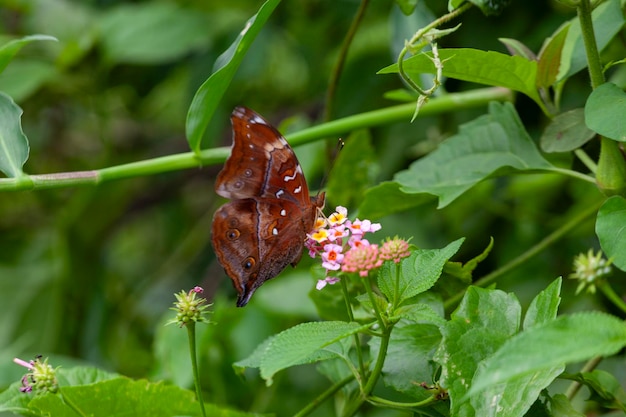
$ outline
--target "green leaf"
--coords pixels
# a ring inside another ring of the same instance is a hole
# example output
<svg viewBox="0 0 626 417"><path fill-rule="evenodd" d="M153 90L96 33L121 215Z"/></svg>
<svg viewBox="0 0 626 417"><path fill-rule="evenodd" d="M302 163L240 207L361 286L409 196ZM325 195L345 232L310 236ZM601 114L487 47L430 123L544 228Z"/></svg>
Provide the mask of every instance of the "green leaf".
<svg viewBox="0 0 626 417"><path fill-rule="evenodd" d="M580 373L576 379L589 388L591 392L591 400L600 404L604 407L611 408L620 408L620 404L624 404L626 401L626 394L619 381L611 374L602 370L593 370L595 371Z"/></svg>
<svg viewBox="0 0 626 417"><path fill-rule="evenodd" d="M458 134L443 142L437 150L412 164L408 170L397 173L395 179L400 185L401 191L408 193L429 193L439 197L439 209L449 204L462 194L487 177L508 173L517 170L523 171L548 170L554 167L544 159L525 130L513 106L509 103L502 103L491 102L489 108L489 114L461 126Z"/></svg>
<svg viewBox="0 0 626 417"><path fill-rule="evenodd" d="M450 321L442 328L443 340L434 358L442 366L440 384L449 390L451 405L450 415L474 415L472 406L466 396L471 381L481 361L491 356L504 342L518 331L521 317L521 308L515 296L498 290L488 290L469 286L459 307L452 313Z"/></svg>
<svg viewBox="0 0 626 417"><path fill-rule="evenodd" d="M537 103L542 104L536 88L537 62L526 59L519 56L511 56L493 51L484 51L467 48L451 48L449 49L439 49L439 57L444 62L442 74L446 77L493 86L502 86L525 94ZM414 79L418 79L420 73L436 73L435 66L431 60L432 52L413 56L402 63L405 71ZM397 73L398 69L397 63L379 70L378 74Z"/></svg>
<svg viewBox="0 0 626 417"><path fill-rule="evenodd" d="M493 248L494 240L492 236L487 247L483 250L484 251L464 264L460 262L448 262L445 264L443 272L448 275L457 278L464 283L469 284L472 282L473 271L475 270L479 263L486 259Z"/></svg>
<svg viewBox="0 0 626 417"><path fill-rule="evenodd" d="M610 260L611 258L613 265L626 272L626 201L623 197L617 196L612 196L606 200L599 210L596 221L595 231L599 239L603 251Z"/></svg>
<svg viewBox="0 0 626 417"><path fill-rule="evenodd" d="M5 69L10 62L19 51L23 47L28 44L37 41L58 41L55 37L44 35L30 35L32 36L27 36L20 39L13 40L3 45L0 49L0 73Z"/></svg>
<svg viewBox="0 0 626 417"><path fill-rule="evenodd" d="M605 83L594 90L588 98L585 107L585 122L588 127L599 134L617 141L626 142L626 118L623 117L626 113L626 94L623 90L612 83Z"/></svg>
<svg viewBox="0 0 626 417"><path fill-rule="evenodd" d="M400 307L395 313L395 318L402 318L413 322L420 323L433 324L439 327L445 325L446 322L442 315L435 311L433 307L427 304L419 303L415 304L411 304Z"/></svg>
<svg viewBox="0 0 626 417"><path fill-rule="evenodd" d="M408 15L412 14L417 4L417 0L395 0L395 2L403 13L406 15Z"/></svg>
<svg viewBox="0 0 626 417"><path fill-rule="evenodd" d="M595 132L589 129L585 123L584 109L578 108L560 114L554 117L544 131L540 140L541 149L545 152L568 152L579 148L589 141L595 136Z"/></svg>
<svg viewBox="0 0 626 417"><path fill-rule="evenodd" d="M201 416L200 405L196 400L193 392L162 383L151 383L145 380L134 381L127 378L118 378L87 385L66 387L61 390L62 395L47 395L34 397L29 406L45 415L66 416L77 415L74 410L82 410L84 415L121 416L171 416L176 415ZM249 416L250 414L223 409L211 404L204 404L208 415L219 417Z"/></svg>
<svg viewBox="0 0 626 417"><path fill-rule="evenodd" d="M160 2L122 5L112 9L104 15L100 22L100 29L103 47L106 58L113 63L153 64L166 63L188 53L194 49L206 46L210 39L207 35L207 28L210 24L202 13L198 13L191 10L182 8L172 3Z"/></svg>
<svg viewBox="0 0 626 417"><path fill-rule="evenodd" d="M570 25L569 23L566 23L557 30L555 35L546 39L538 58L537 82L536 83L537 87L541 87L546 88L552 86L556 81L561 63L561 56L564 44Z"/></svg>
<svg viewBox="0 0 626 417"><path fill-rule="evenodd" d="M22 114L22 109L8 96L0 92L0 170L9 177L18 177L23 175L22 167L28 158L29 150L29 146L28 141L22 130L20 119Z"/></svg>
<svg viewBox="0 0 626 417"><path fill-rule="evenodd" d="M248 21L237 38L231 45L215 62L213 73L198 89L189 108L186 123L186 134L188 143L192 151L198 154L201 149L202 137L220 101L252 43L274 10L281 0L267 0L261 7L256 15L252 16Z"/></svg>
<svg viewBox="0 0 626 417"><path fill-rule="evenodd" d="M508 6L511 0L468 0L473 4L479 8L486 16L497 15L501 13L504 8Z"/></svg>
<svg viewBox="0 0 626 417"><path fill-rule="evenodd" d="M560 297L562 278L559 277L543 291L534 298L529 307L524 318L523 328L526 329L552 321L556 318L561 298Z"/></svg>
<svg viewBox="0 0 626 417"><path fill-rule="evenodd" d="M550 412L548 415L551 417L585 417L585 414L581 413L574 407L569 399L563 394L557 394L552 397L548 397L549 402L550 406Z"/></svg>
<svg viewBox="0 0 626 417"><path fill-rule="evenodd" d="M498 38L499 41L505 45L510 54L510 55L514 55L519 56L528 60L536 60L536 55L525 45L521 42L515 39L509 38Z"/></svg>
<svg viewBox="0 0 626 417"><path fill-rule="evenodd" d="M444 265L459 249L464 239L459 239L440 249L433 249L429 250L421 249L414 250L409 257L402 260L399 264L389 261L384 263L379 271L378 278L378 285L380 290L387 298L391 302L397 307L404 301L430 289L441 275Z"/></svg>
<svg viewBox="0 0 626 417"><path fill-rule="evenodd" d="M360 216L373 220L378 219L387 215L423 205L433 201L434 196L426 194L408 194L402 191L399 183L391 181L385 181L365 191L364 196L358 210Z"/></svg>
<svg viewBox="0 0 626 417"><path fill-rule="evenodd" d="M593 27L596 41L599 51L602 51L622 28L624 24L624 16L621 9L620 0L610 0L601 4L592 11ZM573 18L562 51L562 57L557 80L563 81L587 66L587 56L581 32L580 24L578 18Z"/></svg>
<svg viewBox="0 0 626 417"><path fill-rule="evenodd" d="M304 323L286 330L268 339L254 351L251 356L234 364L240 367L260 367L261 375L270 386L272 382L272 375L281 370L293 366L336 357L336 354L322 349L346 337L369 328L371 324L362 325L352 322L330 321L326 322L320 322Z"/></svg>
<svg viewBox="0 0 626 417"><path fill-rule="evenodd" d="M471 396L481 391L499 384L505 383L521 376L574 362L582 361L594 357L614 354L626 345L626 327L622 321L615 317L604 313L588 312L559 317L551 322L525 330L508 341L492 356L485 360L481 375L474 379L470 390L467 395Z"/></svg>

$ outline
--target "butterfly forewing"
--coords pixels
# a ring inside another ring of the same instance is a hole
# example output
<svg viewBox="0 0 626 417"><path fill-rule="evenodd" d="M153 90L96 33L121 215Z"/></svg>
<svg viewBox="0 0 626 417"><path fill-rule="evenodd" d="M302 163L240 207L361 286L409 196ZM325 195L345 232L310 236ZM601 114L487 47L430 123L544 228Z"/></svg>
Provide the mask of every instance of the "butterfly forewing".
<svg viewBox="0 0 626 417"><path fill-rule="evenodd" d="M226 162L216 181L216 192L221 196L232 199L255 197L275 198L292 200L303 205L309 203L309 193L303 173L295 154L284 137L263 118L251 110L243 107L237 107L231 116L231 120L233 128L233 143L231 155Z"/></svg>

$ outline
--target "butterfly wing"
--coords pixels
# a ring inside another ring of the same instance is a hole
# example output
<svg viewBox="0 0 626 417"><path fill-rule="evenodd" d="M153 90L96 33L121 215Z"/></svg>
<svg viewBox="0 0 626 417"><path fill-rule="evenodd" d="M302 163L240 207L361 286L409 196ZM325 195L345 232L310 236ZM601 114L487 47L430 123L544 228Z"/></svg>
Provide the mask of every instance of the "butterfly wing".
<svg viewBox="0 0 626 417"><path fill-rule="evenodd" d="M253 111L244 107L236 107L231 116L231 121L233 128L233 143L231 153L217 179L215 186L217 194L230 199L239 199L256 197L286 199L294 202L302 207L310 204L308 188L300 165L293 151L284 137L262 117Z"/></svg>
<svg viewBox="0 0 626 417"><path fill-rule="evenodd" d="M310 214L306 219L302 217L302 210L294 203L287 200L247 198L232 201L224 205L215 213L212 226L212 240L218 259L231 279L238 294L237 307L245 306L256 289L266 281L276 276L289 264L295 265L300 259L302 252L302 243L314 220L309 218L315 213Z"/></svg>

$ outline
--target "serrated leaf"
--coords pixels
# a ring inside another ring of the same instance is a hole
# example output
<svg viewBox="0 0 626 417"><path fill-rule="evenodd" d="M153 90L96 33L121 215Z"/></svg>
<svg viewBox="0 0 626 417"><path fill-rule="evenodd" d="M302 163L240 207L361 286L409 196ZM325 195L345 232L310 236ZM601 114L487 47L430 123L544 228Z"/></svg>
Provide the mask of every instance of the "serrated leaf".
<svg viewBox="0 0 626 417"><path fill-rule="evenodd" d="M21 121L22 109L8 96L0 92L0 170L9 177L18 177L23 175L22 167L28 158L29 150L28 141L22 130Z"/></svg>
<svg viewBox="0 0 626 417"><path fill-rule="evenodd" d="M443 340L434 358L442 367L440 382L443 387L448 389L450 395L451 405L450 415L473 415L473 408L466 396L471 381L481 361L491 356L504 342L518 331L520 322L521 308L515 296L498 290L489 290L469 286L459 307L452 313L450 321L442 328Z"/></svg>
<svg viewBox="0 0 626 417"><path fill-rule="evenodd" d="M620 0L609 0L601 4L593 10L592 15L594 32L598 50L602 51L622 28L624 24L624 16L621 10ZM573 75L587 66L587 57L579 21L578 18L573 18L562 51L561 63L557 80L562 81Z"/></svg>
<svg viewBox="0 0 626 417"><path fill-rule="evenodd" d="M470 188L490 176L507 173L516 170L524 171L549 170L554 167L544 159L525 130L513 106L509 103L502 103L491 102L489 108L489 114L461 126L458 134L443 142L436 151L413 163L409 169L396 174L395 179L400 185L400 190L407 193L429 193L439 197L439 208L445 207Z"/></svg>
<svg viewBox="0 0 626 417"><path fill-rule="evenodd" d="M589 141L595 136L595 132L589 129L585 123L584 109L578 108L560 114L554 117L544 131L540 139L540 143L541 149L545 152L568 152L579 148Z"/></svg>
<svg viewBox="0 0 626 417"><path fill-rule="evenodd" d="M585 122L588 127L599 134L617 141L626 142L626 119L624 116L626 113L626 94L623 90L612 83L605 83L594 90L588 98L584 108Z"/></svg>
<svg viewBox="0 0 626 417"><path fill-rule="evenodd" d="M400 184L392 181L385 181L365 191L364 196L358 210L360 216L373 220L378 219L387 215L423 205L433 201L434 196L426 194L408 194L400 190Z"/></svg>
<svg viewBox="0 0 626 417"><path fill-rule="evenodd" d="M537 62L526 59L519 56L511 56L493 51L484 51L467 48L452 48L448 49L439 49L439 57L444 62L442 76L487 85L504 87L527 95L537 103L542 103L536 88ZM416 79L422 73L435 73L436 69L432 61L432 52L416 55L404 61L403 66L408 75ZM396 63L380 70L378 74L397 73L399 68Z"/></svg>
<svg viewBox="0 0 626 417"><path fill-rule="evenodd" d="M586 360L596 356L604 356L614 354L626 345L626 325L616 317L604 313L590 312L560 317L548 323L525 330L509 340L492 356L485 360L483 372L473 380L471 388L467 395L471 396L490 387L507 382L515 378L554 367L562 366L568 363ZM547 345L551 349L544 349Z"/></svg>
<svg viewBox="0 0 626 417"><path fill-rule="evenodd" d="M559 28L555 35L546 39L538 58L538 62L537 79L536 83L537 87L541 87L546 88L553 85L556 81L561 63L561 55L570 24L566 23Z"/></svg>
<svg viewBox="0 0 626 417"><path fill-rule="evenodd" d="M612 196L606 200L599 210L596 221L595 230L601 245L603 251L610 260L611 258L613 265L626 272L626 200L620 196Z"/></svg>
<svg viewBox="0 0 626 417"><path fill-rule="evenodd" d="M386 262L381 266L378 276L378 284L379 288L389 301L398 306L406 300L430 289L441 275L445 263L457 252L464 240L465 239L459 239L440 249L433 249L429 250L421 249L414 250L409 257L404 259L398 264L391 262Z"/></svg>
<svg viewBox="0 0 626 417"><path fill-rule="evenodd" d="M20 39L13 40L5 44L0 47L0 73L5 69L10 62L19 51L23 47L33 42L38 41L58 41L55 37L44 35L30 35L32 36L27 36Z"/></svg>
<svg viewBox="0 0 626 417"><path fill-rule="evenodd" d="M185 9L172 3L160 2L138 4L124 4L114 8L104 14L99 22L102 46L107 60L112 63L155 64L168 62L207 44L209 40L206 34L206 29L209 23L204 15L189 9Z"/></svg>
<svg viewBox="0 0 626 417"><path fill-rule="evenodd" d="M433 324L439 327L445 325L446 322L442 315L436 312L430 305L420 303L418 304L412 304L403 306L396 311L395 318L402 318L413 322L420 323Z"/></svg>
<svg viewBox="0 0 626 417"><path fill-rule="evenodd" d="M260 367L261 375L270 386L272 382L272 377L276 372L289 367L306 363L310 363L334 357L337 354L322 349L346 337L369 328L371 324L362 325L352 322L327 321L329 322L320 322L304 323L286 330L266 340L250 357L238 362L236 366Z"/></svg>
<svg viewBox="0 0 626 417"><path fill-rule="evenodd" d="M248 20L237 38L223 54L219 56L215 63L212 75L204 82L196 92L188 111L186 122L186 137L191 150L197 154L200 152L203 134L215 111L219 102L224 94L252 43L271 15L281 0L267 0L260 8L258 12Z"/></svg>
<svg viewBox="0 0 626 417"><path fill-rule="evenodd" d="M464 264L460 262L447 262L444 266L443 272L448 275L452 276L467 284L472 282L472 274L480 262L487 258L493 247L494 243L493 237L491 237L488 246L483 251L483 252L471 259Z"/></svg>
<svg viewBox="0 0 626 417"><path fill-rule="evenodd" d="M561 298L560 297L562 278L559 277L543 291L534 298L529 307L524 318L523 328L526 329L546 323L556 318Z"/></svg>

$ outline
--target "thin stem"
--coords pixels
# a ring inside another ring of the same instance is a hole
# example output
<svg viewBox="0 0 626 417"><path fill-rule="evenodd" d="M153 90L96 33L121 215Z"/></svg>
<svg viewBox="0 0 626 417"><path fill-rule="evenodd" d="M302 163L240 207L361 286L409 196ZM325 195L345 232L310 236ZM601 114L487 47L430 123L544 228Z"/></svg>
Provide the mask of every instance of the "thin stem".
<svg viewBox="0 0 626 417"><path fill-rule="evenodd" d="M604 201L600 201L581 212L568 221L537 244L503 266L475 282L474 285L484 287L488 285L515 268L524 263L538 254L543 252L546 248L555 243L571 231L579 227L581 223L593 215ZM444 302L444 306L447 311L458 304L465 292L464 291L456 294Z"/></svg>
<svg viewBox="0 0 626 417"><path fill-rule="evenodd" d="M195 322L192 321L187 323L188 336L189 342L190 355L193 372L195 389L196 391L196 396L201 408L202 416L206 417L206 413L200 385L199 369L197 364L196 341Z"/></svg>
<svg viewBox="0 0 626 417"><path fill-rule="evenodd" d="M593 26L592 15L592 8L589 0L580 0L577 10L578 17L580 24L582 37L584 42L587 58L588 68L591 80L592 88L596 88L605 82L604 75L602 71L601 63Z"/></svg>
<svg viewBox="0 0 626 417"><path fill-rule="evenodd" d="M623 312L626 313L626 304L622 298L617 295L610 284L605 280L598 287L609 300L618 308Z"/></svg>
<svg viewBox="0 0 626 417"><path fill-rule="evenodd" d="M334 384L320 395L311 401L301 410L294 415L294 417L302 417L306 416L310 414L316 409L325 401L333 395L347 384L353 380L353 376L348 376Z"/></svg>
<svg viewBox="0 0 626 417"><path fill-rule="evenodd" d="M360 342L358 332L353 335L359 366L360 375L356 376L360 386L362 385L362 381L366 374ZM350 301L349 294L346 282L347 277L340 280L342 291L344 298L347 313L350 321L353 322L354 318L352 308Z"/></svg>
<svg viewBox="0 0 626 417"><path fill-rule="evenodd" d="M583 367L579 372L581 373L586 372L590 372L596 368L603 358L599 356L589 360ZM579 381L573 381L568 388L565 393L566 397L570 400L572 400L579 390L582 385Z"/></svg>
<svg viewBox="0 0 626 417"><path fill-rule="evenodd" d="M380 312L376 298L374 294L369 275L364 280L366 290L368 294L371 303L374 310L375 316L381 329L384 329L387 325Z"/></svg>
<svg viewBox="0 0 626 417"><path fill-rule="evenodd" d="M589 156L584 150L580 149L575 149L574 153L583 164L594 174L595 174L597 169L597 165L595 161L589 157Z"/></svg>
<svg viewBox="0 0 626 417"><path fill-rule="evenodd" d="M375 396L370 396L367 401L378 406L383 406L392 408L405 410L408 408L419 408L424 407L439 401L435 396L431 396L421 401L409 403L400 402L394 401L379 397Z"/></svg>
<svg viewBox="0 0 626 417"><path fill-rule="evenodd" d="M390 325L384 329L377 357L374 368L368 378L368 379L359 396L354 399L346 408L343 414L344 417L349 417L353 416L367 399L373 389L381 374L388 348L391 332L394 325Z"/></svg>
<svg viewBox="0 0 626 417"><path fill-rule="evenodd" d="M347 57L348 51L359 26L362 21L369 2L369 0L362 0L358 10L354 17L343 41L340 50L339 55L331 72L331 76L326 96L326 105L324 119L326 121L333 119L334 107L334 101L339 80Z"/></svg>
<svg viewBox="0 0 626 417"><path fill-rule="evenodd" d="M17 191L59 188L78 186L93 186L110 181L157 174L223 163L230 153L230 146L203 150L199 155L189 152L165 156L106 168L98 170L55 173L39 175L25 175L15 178L0 178L0 191ZM294 146L300 145L327 137L338 136L357 129L408 121L416 110L413 102L347 117L299 131L289 136L290 143ZM448 94L431 100L421 109L420 116L428 116L486 105L490 101L511 101L513 96L511 91L503 88L486 88L460 93Z"/></svg>

